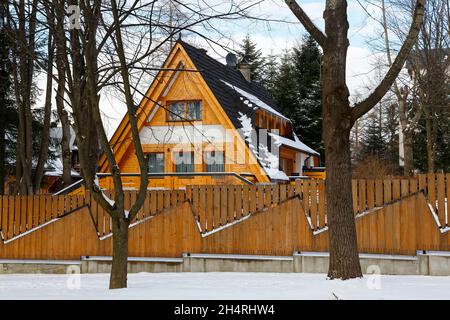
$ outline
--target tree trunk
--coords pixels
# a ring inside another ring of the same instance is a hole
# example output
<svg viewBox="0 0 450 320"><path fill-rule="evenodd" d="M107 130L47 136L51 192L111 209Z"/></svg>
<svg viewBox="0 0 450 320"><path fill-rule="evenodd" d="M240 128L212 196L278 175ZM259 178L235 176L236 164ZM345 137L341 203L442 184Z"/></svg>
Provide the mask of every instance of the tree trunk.
<svg viewBox="0 0 450 320"><path fill-rule="evenodd" d="M324 51L322 72L323 94L323 132L326 160L326 192L329 238L329 248L330 256L328 277L332 279L338 278L343 279L348 279L362 276L358 253L356 229L355 225L352 198L350 136L350 132L354 122L352 116L349 100L349 93L346 83L346 60L349 43L347 36L348 26L346 10L347 6L345 2L332 4L326 3L330 6L325 9L324 16L326 23L326 32L329 42Z"/></svg>
<svg viewBox="0 0 450 320"><path fill-rule="evenodd" d="M434 165L434 145L433 128L432 119L430 119L430 113L432 112L427 112L425 121L426 127L427 147L427 162L428 172L433 174L435 170Z"/></svg>
<svg viewBox="0 0 450 320"><path fill-rule="evenodd" d="M411 176L413 172L414 166L413 159L412 136L411 130L407 128L408 124L408 119L407 115L406 106L407 94L402 94L395 84L394 89L397 99L399 116L399 121L400 129L402 134L402 138L399 138L399 151L403 148L403 166L403 172L404 176ZM413 126L411 123L408 125ZM402 156L400 151L400 157Z"/></svg>
<svg viewBox="0 0 450 320"><path fill-rule="evenodd" d="M371 110L381 99L393 84L403 66L416 39L423 21L424 7L426 0L417 0L410 29L393 63L380 83L369 96L351 108L349 102L349 93L346 83L346 72L347 52L349 44L348 37L347 0L327 0L323 16L325 21L325 34L320 30L297 3L295 0L284 0L305 28L323 48L324 53L322 62L323 104L323 135L325 148L326 164L327 213L328 217L330 261L328 276L332 278L348 279L362 276L361 269L359 262L355 221L353 211L350 159L350 131L355 121Z"/></svg>
<svg viewBox="0 0 450 320"><path fill-rule="evenodd" d="M404 176L408 177L413 175L414 168L413 155L413 138L411 132L408 131L404 132L403 144L404 148Z"/></svg>
<svg viewBox="0 0 450 320"><path fill-rule="evenodd" d="M362 276L358 253L356 230L353 211L351 173L350 151L349 134L346 130L336 130L334 138L337 142L333 143L329 138L325 143L327 158L327 167L326 193L329 236L329 248L330 256L328 276L332 279L339 278L343 280Z"/></svg>
<svg viewBox="0 0 450 320"><path fill-rule="evenodd" d="M127 288L127 271L128 249L128 231L129 223L123 218L112 218L113 245L112 266L110 277L110 289ZM124 216L122 212L122 217Z"/></svg>
<svg viewBox="0 0 450 320"><path fill-rule="evenodd" d="M71 132L70 128L70 123L67 112L64 108L64 104L63 97L64 93L64 89L59 83L58 88L58 94L56 99L57 103L57 109L59 118L61 122L62 131L61 148L62 157L63 171L62 178L64 186L69 186L72 182L71 172L72 170L72 164L70 144Z"/></svg>
<svg viewBox="0 0 450 320"><path fill-rule="evenodd" d="M37 192L40 188L42 180L44 173L44 168L48 158L48 151L50 135L51 110L52 104L53 68L53 59L54 53L53 38L51 34L49 34L47 47L48 51L47 71L46 93L44 109L43 129L41 135L41 142L38 161L33 181L33 186L34 192ZM51 19L51 16L48 16L48 19Z"/></svg>
<svg viewBox="0 0 450 320"><path fill-rule="evenodd" d="M6 151L6 143L5 139L6 129L6 125L4 117L1 117L0 122L0 195L4 195L4 189L6 170L5 172ZM0 107L0 112L4 112L1 104Z"/></svg>

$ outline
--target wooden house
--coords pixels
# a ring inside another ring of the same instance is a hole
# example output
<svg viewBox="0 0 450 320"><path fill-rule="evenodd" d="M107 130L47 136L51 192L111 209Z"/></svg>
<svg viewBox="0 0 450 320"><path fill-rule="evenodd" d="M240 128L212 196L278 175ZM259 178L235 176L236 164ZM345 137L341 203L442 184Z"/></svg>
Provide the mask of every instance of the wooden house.
<svg viewBox="0 0 450 320"><path fill-rule="evenodd" d="M225 184L262 183L289 181L290 177L302 176L303 168L318 165L318 153L301 142L294 132L291 121L278 110L269 93L263 87L249 80L249 66L243 63L238 65L232 53L227 56L228 64L223 64L209 56L204 49L198 49L180 40L177 41L139 106L139 110L137 114L141 140L144 152L148 154L149 168L149 188L182 188L187 185L200 184ZM124 187L132 189L137 188L139 168L131 135L127 116L125 116L110 141L123 177ZM99 165L99 174L101 186L107 188L112 186L108 173L106 157L102 154Z"/></svg>

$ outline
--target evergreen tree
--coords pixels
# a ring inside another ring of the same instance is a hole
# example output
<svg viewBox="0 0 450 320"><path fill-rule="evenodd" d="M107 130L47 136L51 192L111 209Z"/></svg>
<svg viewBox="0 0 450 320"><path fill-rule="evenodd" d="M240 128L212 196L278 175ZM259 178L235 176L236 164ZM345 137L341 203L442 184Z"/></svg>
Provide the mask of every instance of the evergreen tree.
<svg viewBox="0 0 450 320"><path fill-rule="evenodd" d="M12 63L11 60L11 42L8 36L7 9L7 5L3 4L0 8L0 115L1 113L0 122L0 194L4 194L4 185L9 165L11 165L10 161L14 153L15 147L15 139L8 139L9 136L15 132L14 128L17 128L17 113L14 107L13 94L13 90L11 78Z"/></svg>
<svg viewBox="0 0 450 320"><path fill-rule="evenodd" d="M295 74L293 65L292 52L288 50L284 52L281 58L281 62L279 66L278 73L275 79L272 91L273 97L277 104L280 109L280 111L293 121L294 127L295 129L295 108L297 104L297 87L296 83L293 79L295 78Z"/></svg>
<svg viewBox="0 0 450 320"><path fill-rule="evenodd" d="M321 74L321 64L322 54L315 40L309 35L304 37L302 45L298 48L294 48L293 52L296 77L296 81L298 88L298 106L295 113L295 127L303 142L323 155L324 151L322 137L322 94L320 74Z"/></svg>
<svg viewBox="0 0 450 320"><path fill-rule="evenodd" d="M273 94L279 70L279 65L278 60L276 55L272 54L271 54L266 58L266 62L263 68L262 73L262 80L261 85L263 85L267 90Z"/></svg>
<svg viewBox="0 0 450 320"><path fill-rule="evenodd" d="M383 129L382 124L379 117L380 115L375 112L368 115L368 119L366 120L365 129L363 136L362 142L363 146L361 152L361 156L363 160L368 156L376 156L380 159L384 159L386 149L386 145L385 141L383 137Z"/></svg>
<svg viewBox="0 0 450 320"><path fill-rule="evenodd" d="M281 59L278 74L274 83L272 91L274 99L284 114L291 119L295 132L303 142L320 153L323 161L324 151L322 137L322 100L320 72L322 54L317 44L311 36L305 37L302 45L290 51L285 52Z"/></svg>
<svg viewBox="0 0 450 320"><path fill-rule="evenodd" d="M251 39L248 34L243 40L240 46L240 50L237 52L238 56L239 62L244 62L250 65L251 76L251 80L260 83L262 82L263 76L262 77L265 60L262 54L261 49L258 49L255 43Z"/></svg>

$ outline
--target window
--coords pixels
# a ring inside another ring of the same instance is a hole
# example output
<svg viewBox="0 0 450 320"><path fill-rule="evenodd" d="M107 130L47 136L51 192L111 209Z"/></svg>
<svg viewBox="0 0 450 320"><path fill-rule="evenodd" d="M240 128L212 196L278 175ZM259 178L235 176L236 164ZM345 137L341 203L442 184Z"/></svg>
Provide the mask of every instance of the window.
<svg viewBox="0 0 450 320"><path fill-rule="evenodd" d="M168 121L174 121L195 120L202 120L202 108L201 101L180 101L174 102L169 104Z"/></svg>
<svg viewBox="0 0 450 320"><path fill-rule="evenodd" d="M183 120L184 116L184 102L174 102L169 105L169 110L168 119L171 121L179 121Z"/></svg>
<svg viewBox="0 0 450 320"><path fill-rule="evenodd" d="M152 153L148 155L149 157L149 169L148 167L149 173L163 173L165 172L164 167L164 153Z"/></svg>
<svg viewBox="0 0 450 320"><path fill-rule="evenodd" d="M223 172L225 171L224 164L224 153L222 152L215 151L211 151L209 152L205 152L204 156L205 166L205 171L208 172Z"/></svg>
<svg viewBox="0 0 450 320"><path fill-rule="evenodd" d="M201 102L199 101L190 101L192 102L187 102L187 116L186 118L190 120L201 120Z"/></svg>
<svg viewBox="0 0 450 320"><path fill-rule="evenodd" d="M192 152L179 152L175 153L175 172L194 172L194 153Z"/></svg>

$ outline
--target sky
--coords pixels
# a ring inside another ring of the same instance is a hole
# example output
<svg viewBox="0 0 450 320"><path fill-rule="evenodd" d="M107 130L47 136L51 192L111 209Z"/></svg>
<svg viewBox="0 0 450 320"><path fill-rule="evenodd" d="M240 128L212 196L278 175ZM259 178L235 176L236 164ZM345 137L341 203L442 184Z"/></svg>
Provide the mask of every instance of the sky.
<svg viewBox="0 0 450 320"><path fill-rule="evenodd" d="M248 34L265 55L273 54L280 55L287 49L300 42L306 32L297 19L282 0L265 0L250 10L250 16L266 19L275 20L270 22L252 19L228 20L217 20L212 24L222 34L212 33L210 37L232 49L238 49L238 45L244 37ZM347 82L350 92L354 96L358 92L364 95L367 91L367 87L373 87L373 79L375 74L373 64L376 56L366 42L370 39L381 35L377 33L376 22L368 16L367 11L372 14L376 14L373 7L363 8L364 0L348 0L348 15L350 28L348 34L350 45L348 50L347 71ZM107 93L101 95L100 105L103 115L103 121L109 137L113 134L125 113L126 108L123 103L114 96ZM318 27L323 30L323 13L325 0L302 0L298 2ZM211 48L200 38L182 34L184 39L198 46L206 46L209 55L224 63L226 51L219 47ZM225 8L229 6L230 1L218 0L204 0L210 2L222 3ZM252 0L232 0L236 2ZM40 82L45 83L44 76Z"/></svg>
<svg viewBox="0 0 450 320"><path fill-rule="evenodd" d="M224 28L227 32L237 43L230 46L237 50L240 41L248 34L265 55L272 54L282 54L285 50L290 48L301 40L306 31L298 21L283 0L265 0L250 10L250 14L257 17L284 21L282 22L257 22L253 20L241 20L237 22L224 22L219 25L222 31ZM350 45L348 53L347 73L348 71L347 83L351 93L364 90L369 84L368 80L372 75L374 55L366 42L377 35L378 28L376 22L367 15L366 10L373 16L377 14L374 7L367 6L364 1L348 0L349 37ZM324 29L323 14L326 0L302 0L298 2L316 25L322 30Z"/></svg>

